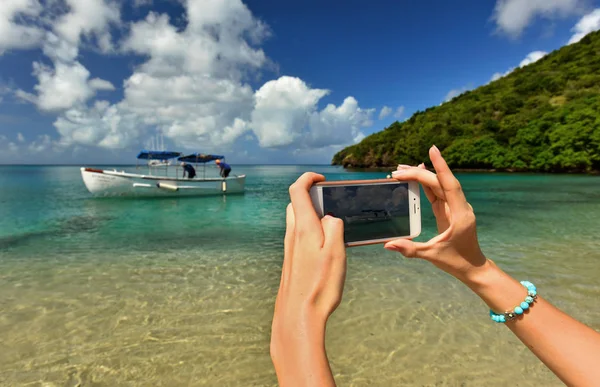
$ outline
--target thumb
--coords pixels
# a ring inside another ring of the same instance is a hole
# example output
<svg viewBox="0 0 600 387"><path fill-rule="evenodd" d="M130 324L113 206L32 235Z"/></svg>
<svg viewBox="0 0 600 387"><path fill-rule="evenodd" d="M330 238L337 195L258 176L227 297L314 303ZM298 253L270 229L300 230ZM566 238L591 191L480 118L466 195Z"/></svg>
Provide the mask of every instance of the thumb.
<svg viewBox="0 0 600 387"><path fill-rule="evenodd" d="M388 250L393 251L399 252L404 256L408 258L424 258L424 252L426 248L426 244L422 243L414 242L408 239L398 239L386 243L384 247Z"/></svg>
<svg viewBox="0 0 600 387"><path fill-rule="evenodd" d="M327 215L321 219L321 223L323 228L324 238L324 243L323 248L327 249L334 253L345 253L344 236L344 222L340 219Z"/></svg>

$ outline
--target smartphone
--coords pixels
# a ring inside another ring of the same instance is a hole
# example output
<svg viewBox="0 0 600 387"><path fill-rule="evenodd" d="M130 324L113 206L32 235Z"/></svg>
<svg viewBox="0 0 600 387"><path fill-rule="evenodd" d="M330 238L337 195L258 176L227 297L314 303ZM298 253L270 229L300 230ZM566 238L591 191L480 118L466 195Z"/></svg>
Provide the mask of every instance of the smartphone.
<svg viewBox="0 0 600 387"><path fill-rule="evenodd" d="M344 223L344 239L347 247L381 243L400 238L413 238L419 235L421 230L420 190L418 182L403 182L392 179L362 180L325 182L314 184L310 191L311 200L320 218L329 215L342 219Z"/></svg>

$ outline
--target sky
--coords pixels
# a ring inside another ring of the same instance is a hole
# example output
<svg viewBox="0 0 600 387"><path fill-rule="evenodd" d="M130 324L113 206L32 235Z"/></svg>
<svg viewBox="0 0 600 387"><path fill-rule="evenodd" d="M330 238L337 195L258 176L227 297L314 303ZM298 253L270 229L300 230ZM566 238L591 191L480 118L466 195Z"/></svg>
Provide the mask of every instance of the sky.
<svg viewBox="0 0 600 387"><path fill-rule="evenodd" d="M492 82L564 45L575 43L588 33L600 29L600 0L474 0L450 1L347 0L1 0L0 5L0 163L83 164L133 163L140 149L158 148L157 142L174 151L225 154L230 164L258 164L329 163L335 152L416 112L446 102L467 90Z"/></svg>

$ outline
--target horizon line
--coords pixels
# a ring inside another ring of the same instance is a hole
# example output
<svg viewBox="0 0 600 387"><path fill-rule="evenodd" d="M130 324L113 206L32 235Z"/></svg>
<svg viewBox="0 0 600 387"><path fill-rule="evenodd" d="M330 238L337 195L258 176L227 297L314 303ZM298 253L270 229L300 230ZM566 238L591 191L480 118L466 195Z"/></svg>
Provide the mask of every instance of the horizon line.
<svg viewBox="0 0 600 387"><path fill-rule="evenodd" d="M0 163L0 166L78 166L83 167L92 165L97 166L135 166L146 167L146 164L122 164L118 163L104 164L99 163L89 164L82 163L78 164L55 164L51 163L47 164L20 163ZM305 165L328 166L336 166L338 165L326 164L300 163L233 163L233 165L244 165L248 166L255 165L263 165L284 166Z"/></svg>

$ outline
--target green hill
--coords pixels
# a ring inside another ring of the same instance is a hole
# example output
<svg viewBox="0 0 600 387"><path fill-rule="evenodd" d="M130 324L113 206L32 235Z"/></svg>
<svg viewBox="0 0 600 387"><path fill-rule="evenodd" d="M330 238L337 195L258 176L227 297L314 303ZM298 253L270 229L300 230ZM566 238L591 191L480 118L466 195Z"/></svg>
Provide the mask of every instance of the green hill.
<svg viewBox="0 0 600 387"><path fill-rule="evenodd" d="M415 165L428 160L428 149L433 144L439 146L452 168L560 172L590 172L600 170L600 31L589 35L579 43L561 48L533 64L516 70L506 77L458 96L451 101L415 114L405 122L396 122L382 131L368 136L359 143L344 149L334 156L332 164L350 167L381 167L394 166L399 163Z"/></svg>

